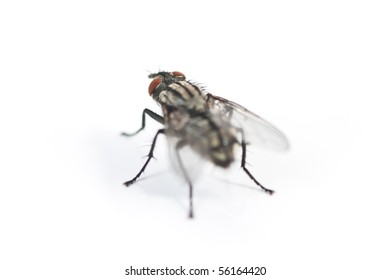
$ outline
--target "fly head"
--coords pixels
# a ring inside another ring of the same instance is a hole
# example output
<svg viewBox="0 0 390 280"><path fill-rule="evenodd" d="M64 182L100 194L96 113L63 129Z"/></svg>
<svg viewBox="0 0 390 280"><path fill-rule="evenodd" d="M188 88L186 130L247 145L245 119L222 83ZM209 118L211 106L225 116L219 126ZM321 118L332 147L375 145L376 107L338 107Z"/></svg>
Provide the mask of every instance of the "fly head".
<svg viewBox="0 0 390 280"><path fill-rule="evenodd" d="M150 84L148 89L149 95L153 97L156 101L159 101L159 94L164 90L171 84L179 81L183 81L186 79L184 74L178 71L168 72L161 71L163 72L153 73L148 76L149 78L153 79Z"/></svg>

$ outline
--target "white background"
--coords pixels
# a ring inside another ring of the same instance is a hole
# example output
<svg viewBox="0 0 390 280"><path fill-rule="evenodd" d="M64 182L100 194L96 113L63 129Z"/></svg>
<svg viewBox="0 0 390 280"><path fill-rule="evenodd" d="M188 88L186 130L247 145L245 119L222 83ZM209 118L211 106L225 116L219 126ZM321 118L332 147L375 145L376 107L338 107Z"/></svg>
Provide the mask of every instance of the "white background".
<svg viewBox="0 0 390 280"><path fill-rule="evenodd" d="M0 151L1 279L169 279L165 277L125 277L127 267L175 267L216 269L215 275L198 279L216 279L219 266L265 266L268 274L261 279L389 279L389 188L389 143L390 11L386 1L164 1L2 1L0 5L0 40L1 140ZM286 154L254 149L248 156L251 171L265 185L277 191L272 197L258 191L236 164L227 173L212 168L195 185L195 220L188 220L187 186L171 172L163 136L156 150L156 158L141 181L128 189L121 184L135 175L143 163L153 136L159 125L148 119L146 130L132 139L119 137L121 131L133 131L139 128L143 107L158 109L147 93L148 73L160 70L183 71L190 79L204 83L211 92L240 103L274 123L287 134L293 148ZM258 279L254 275L235 279Z"/></svg>

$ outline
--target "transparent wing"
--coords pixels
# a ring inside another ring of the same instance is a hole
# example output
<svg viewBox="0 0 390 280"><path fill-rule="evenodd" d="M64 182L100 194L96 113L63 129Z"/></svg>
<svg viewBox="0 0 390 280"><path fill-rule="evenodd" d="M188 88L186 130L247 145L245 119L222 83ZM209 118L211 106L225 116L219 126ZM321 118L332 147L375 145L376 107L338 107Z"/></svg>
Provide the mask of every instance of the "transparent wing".
<svg viewBox="0 0 390 280"><path fill-rule="evenodd" d="M221 97L215 96L211 94L207 94L207 100L210 110L217 114L221 114L230 119L233 125L244 130L246 141L255 145L259 140L260 144L272 149L284 151L289 149L289 144L287 138L281 131L264 119L236 103Z"/></svg>

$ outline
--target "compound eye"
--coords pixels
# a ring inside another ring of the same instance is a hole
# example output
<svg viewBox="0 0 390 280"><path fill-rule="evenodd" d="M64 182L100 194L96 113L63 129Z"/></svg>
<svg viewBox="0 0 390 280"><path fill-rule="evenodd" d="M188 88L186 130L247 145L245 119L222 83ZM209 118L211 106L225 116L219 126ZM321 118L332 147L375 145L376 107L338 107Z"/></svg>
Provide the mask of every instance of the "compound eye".
<svg viewBox="0 0 390 280"><path fill-rule="evenodd" d="M157 77L153 79L150 84L148 88L149 95L151 95L152 96L155 89L159 86L161 82L161 78L159 77Z"/></svg>
<svg viewBox="0 0 390 280"><path fill-rule="evenodd" d="M182 78L180 79L185 80L186 79L184 74L178 71L174 71L173 70L172 75L178 78Z"/></svg>

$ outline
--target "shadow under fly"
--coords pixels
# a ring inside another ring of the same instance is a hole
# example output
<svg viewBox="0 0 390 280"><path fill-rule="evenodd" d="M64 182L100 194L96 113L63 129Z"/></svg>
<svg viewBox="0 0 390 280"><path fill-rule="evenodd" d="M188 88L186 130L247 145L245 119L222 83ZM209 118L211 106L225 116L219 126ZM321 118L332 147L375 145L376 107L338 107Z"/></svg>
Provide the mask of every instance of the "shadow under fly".
<svg viewBox="0 0 390 280"><path fill-rule="evenodd" d="M194 152L203 158L220 167L225 168L229 167L234 160L234 146L241 146L241 166L245 173L264 191L272 195L274 191L263 186L251 173L246 166L247 138L254 144L258 143L264 146L279 150L287 150L289 146L287 139L277 128L262 118L238 104L223 98L208 93L205 88L187 79L183 73L176 71L172 72L160 72L148 75L152 80L148 89L149 94L161 107L163 116L159 115L148 109L144 109L142 115L142 124L140 129L133 133L122 133L123 136L131 136L135 135L145 128L146 115L165 126L158 130L154 137L146 162L134 178L124 183L127 187L135 182L145 170L153 156L159 134L165 134L170 145L171 157L175 161L180 173L189 185L189 217L193 218L193 180L185 166L180 151L185 147L189 147Z"/></svg>

